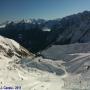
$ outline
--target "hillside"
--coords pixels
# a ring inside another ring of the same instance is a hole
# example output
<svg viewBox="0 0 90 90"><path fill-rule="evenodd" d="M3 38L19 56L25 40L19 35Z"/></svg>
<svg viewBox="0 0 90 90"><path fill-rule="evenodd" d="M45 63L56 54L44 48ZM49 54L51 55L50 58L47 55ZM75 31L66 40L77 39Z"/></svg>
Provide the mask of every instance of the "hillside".
<svg viewBox="0 0 90 90"><path fill-rule="evenodd" d="M61 77L58 76L52 73L53 72L57 72L58 68L53 66L54 65L49 66L48 63L50 62L48 62L49 60L47 58L46 65L44 65L44 61L46 61L41 57L39 57L35 58L35 55L31 53L27 50L21 46L16 42L14 40L10 39L0 36L0 86L1 86L0 88L1 90L6 89L11 90L9 89L17 90L15 89L20 90L48 90L46 89L51 90L60 90L61 86L63 85L63 81L62 81ZM61 70L60 70L59 74L61 75L65 74L63 72L65 71ZM53 61L51 60L49 61L51 62ZM50 69L51 67L52 69L52 70ZM41 64L40 62L41 59Z"/></svg>

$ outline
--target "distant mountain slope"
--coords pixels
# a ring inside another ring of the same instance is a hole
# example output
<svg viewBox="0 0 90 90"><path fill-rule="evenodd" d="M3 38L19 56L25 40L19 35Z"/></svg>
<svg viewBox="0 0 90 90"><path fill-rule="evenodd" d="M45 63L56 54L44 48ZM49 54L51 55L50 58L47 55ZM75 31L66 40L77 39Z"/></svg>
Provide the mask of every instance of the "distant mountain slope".
<svg viewBox="0 0 90 90"><path fill-rule="evenodd" d="M38 51L42 50L46 47L47 47L49 43L48 44L47 37L49 36L51 29L54 25L60 21L60 19L52 20L36 19L38 20L34 19L29 19L29 20L13 21L12 22L8 21L4 23L0 24L0 35L16 40L18 42L23 46L34 53L38 52Z"/></svg>
<svg viewBox="0 0 90 90"><path fill-rule="evenodd" d="M90 42L90 11L85 11L82 13L80 13L68 16L61 19L58 24L56 24L53 28L52 33L48 38L48 39L51 38L54 43L57 44L67 44L80 42L81 43Z"/></svg>
<svg viewBox="0 0 90 90"><path fill-rule="evenodd" d="M84 12L67 16L61 19L50 20L46 20L40 19L36 20L34 19L26 20L11 22L7 22L5 26L5 23L3 24L1 24L0 33L0 35L2 35L15 40L25 47L26 48L34 53L36 53L46 48L51 45L58 44L58 45L76 43L83 43L90 42L90 11L84 11Z"/></svg>
<svg viewBox="0 0 90 90"><path fill-rule="evenodd" d="M75 43L77 44L63 45L54 45L45 50L41 52L41 54L44 58L51 59L55 61L60 60L66 62L62 65L65 65L67 72L72 73L83 73L84 69L85 62L86 64L88 62L87 66L89 66L90 60L90 43Z"/></svg>
<svg viewBox="0 0 90 90"><path fill-rule="evenodd" d="M90 43L74 43L76 44L62 45L53 45L50 47L42 51L41 54L46 58L48 58L58 60L62 60L63 58L63 60L68 62L68 61L72 60L72 58L73 58L71 54L80 53L89 53L90 51ZM68 59L68 57L69 57L69 58ZM70 57L71 57L71 58L70 58Z"/></svg>
<svg viewBox="0 0 90 90"><path fill-rule="evenodd" d="M5 28L1 28L0 31L0 35L2 35L9 38L16 40L18 42L23 46L29 50L35 53L36 52L43 49L43 48L47 46L47 39L46 39L50 32L48 31L43 31L41 27L39 27L39 24L32 22L34 23L27 23L23 21L21 22L16 23L12 22L8 24L7 24Z"/></svg>

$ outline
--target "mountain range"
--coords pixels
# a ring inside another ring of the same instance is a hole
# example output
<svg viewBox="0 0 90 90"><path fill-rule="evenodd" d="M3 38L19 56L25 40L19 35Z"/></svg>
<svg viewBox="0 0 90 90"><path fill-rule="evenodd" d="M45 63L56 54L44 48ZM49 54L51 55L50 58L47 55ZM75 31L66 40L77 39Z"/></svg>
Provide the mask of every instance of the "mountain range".
<svg viewBox="0 0 90 90"><path fill-rule="evenodd" d="M84 12L76 14L75 14L68 16L65 17L60 19L50 20L36 19L38 20L33 19L27 20L17 21L7 22L0 25L1 29L0 27L0 35L2 35L15 40L21 44L23 46L34 53L41 51L46 48L50 45L54 44L61 45L75 43L85 43L90 41L90 11L84 11Z"/></svg>
<svg viewBox="0 0 90 90"><path fill-rule="evenodd" d="M84 11L84 12L64 17L64 18L52 20L45 20L41 19L35 20L36 19L24 20L20 21L6 22L2 24L0 24L0 85L0 89L12 88L14 90L17 88L21 90L90 90L90 34L90 30L89 32L90 26L90 11Z"/></svg>

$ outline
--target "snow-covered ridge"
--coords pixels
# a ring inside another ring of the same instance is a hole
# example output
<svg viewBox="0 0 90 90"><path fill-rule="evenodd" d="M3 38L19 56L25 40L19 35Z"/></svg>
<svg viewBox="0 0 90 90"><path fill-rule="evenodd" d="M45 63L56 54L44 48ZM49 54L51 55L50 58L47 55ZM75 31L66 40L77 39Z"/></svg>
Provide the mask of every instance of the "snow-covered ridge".
<svg viewBox="0 0 90 90"><path fill-rule="evenodd" d="M34 55L28 51L18 43L15 41L11 39L10 39L0 36L0 54L5 55L8 57L18 56L19 57L24 57L32 55Z"/></svg>
<svg viewBox="0 0 90 90"><path fill-rule="evenodd" d="M3 23L1 23L2 26L5 25L9 24L13 22L15 24L21 23L32 24L37 24L35 23L40 24L44 23L48 20L40 19L23 19L21 20L17 20L11 21L7 21Z"/></svg>
<svg viewBox="0 0 90 90"><path fill-rule="evenodd" d="M63 45L54 45L50 47L42 52L41 53L44 58L50 59L54 60L54 66L56 61L57 63L57 60L59 65L60 63L60 61L64 61L61 65L63 66L63 70L65 68L67 75L63 80L64 80L64 84L63 89L61 89L62 90L64 89L65 90L75 90L73 89L78 90L80 89L85 90L83 89L89 90L90 88L90 43L75 43L77 44Z"/></svg>

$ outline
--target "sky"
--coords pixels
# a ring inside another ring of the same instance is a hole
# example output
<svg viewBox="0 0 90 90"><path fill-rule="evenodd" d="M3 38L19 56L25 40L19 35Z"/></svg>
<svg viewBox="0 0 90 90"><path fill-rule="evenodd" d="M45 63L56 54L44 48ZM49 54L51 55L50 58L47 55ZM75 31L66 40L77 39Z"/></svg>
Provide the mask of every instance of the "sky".
<svg viewBox="0 0 90 90"><path fill-rule="evenodd" d="M36 19L40 18L45 19L53 19L65 17L65 16L78 13L78 12L82 12L86 10L90 11L90 0L0 0L0 23L3 22L7 21L11 21L25 19L35 18Z"/></svg>

